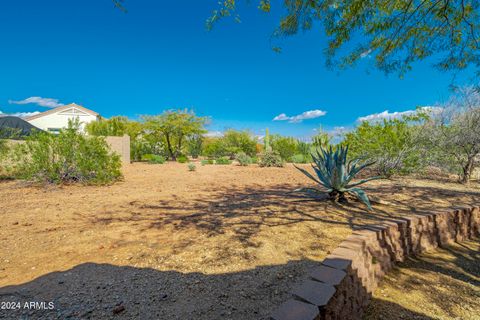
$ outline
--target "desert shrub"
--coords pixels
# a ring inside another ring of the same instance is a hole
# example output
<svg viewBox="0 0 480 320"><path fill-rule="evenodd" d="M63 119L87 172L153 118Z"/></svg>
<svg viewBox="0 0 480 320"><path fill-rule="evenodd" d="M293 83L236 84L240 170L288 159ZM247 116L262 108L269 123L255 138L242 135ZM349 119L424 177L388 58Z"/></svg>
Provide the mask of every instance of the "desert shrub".
<svg viewBox="0 0 480 320"><path fill-rule="evenodd" d="M279 154L277 152L273 151L267 151L260 155L260 158L258 162L258 163L260 167L283 167L283 161Z"/></svg>
<svg viewBox="0 0 480 320"><path fill-rule="evenodd" d="M215 159L215 164L220 165L228 165L232 163L232 161L228 158L230 157L223 157Z"/></svg>
<svg viewBox="0 0 480 320"><path fill-rule="evenodd" d="M142 161L146 161L153 164L161 164L165 163L166 160L164 156L153 154L144 154L146 155L142 155L141 159Z"/></svg>
<svg viewBox="0 0 480 320"><path fill-rule="evenodd" d="M221 157L227 155L226 147L225 146L221 137L206 137L204 140L202 148L202 155L203 155L210 158L216 158Z"/></svg>
<svg viewBox="0 0 480 320"><path fill-rule="evenodd" d="M195 171L196 169L196 165L193 163L189 163L188 166L188 170L191 171Z"/></svg>
<svg viewBox="0 0 480 320"><path fill-rule="evenodd" d="M132 161L141 161L143 155L157 153L160 151L157 144L145 135L144 128L144 124L139 122L130 120L126 117L120 116L116 116L109 119L102 119L88 123L85 127L86 132L90 135L97 136L122 136L126 134L130 137L130 154Z"/></svg>
<svg viewBox="0 0 480 320"><path fill-rule="evenodd" d="M0 180L4 180L9 178L11 177L10 164L8 160L9 154L11 150L6 140L0 139Z"/></svg>
<svg viewBox="0 0 480 320"><path fill-rule="evenodd" d="M307 163L309 162L306 156L302 154L296 154L290 158L292 163L296 163L300 164Z"/></svg>
<svg viewBox="0 0 480 320"><path fill-rule="evenodd" d="M215 161L212 159L203 159L202 161L201 159L201 163L202 167L204 165L211 165L215 164Z"/></svg>
<svg viewBox="0 0 480 320"><path fill-rule="evenodd" d="M317 129L317 134L313 137L312 138L312 147L317 148L327 148L331 145L332 136L326 132L321 128Z"/></svg>
<svg viewBox="0 0 480 320"><path fill-rule="evenodd" d="M67 129L61 130L57 136L47 133L37 133L28 138L24 144L17 145L16 155L18 162L18 170L20 178L47 183L69 183L104 184L118 180L121 176L121 161L119 155L111 153L107 144L102 137L87 137L79 132L79 121L70 122Z"/></svg>
<svg viewBox="0 0 480 320"><path fill-rule="evenodd" d="M187 163L189 161L187 157L185 155L181 155L179 156L178 156L176 160L177 160L178 163Z"/></svg>
<svg viewBox="0 0 480 320"><path fill-rule="evenodd" d="M306 156L306 155L310 155L311 150L311 146L309 143L302 141L298 140L297 143L297 154L300 154Z"/></svg>
<svg viewBox="0 0 480 320"><path fill-rule="evenodd" d="M252 158L243 152L239 152L241 153L236 154L235 159L238 161L241 166L247 166L252 163Z"/></svg>
<svg viewBox="0 0 480 320"><path fill-rule="evenodd" d="M197 159L198 157L201 153L202 152L203 136L199 134L195 134L188 138L187 143L187 147L188 153L193 159Z"/></svg>
<svg viewBox="0 0 480 320"><path fill-rule="evenodd" d="M347 160L348 152L348 147L340 146L335 149L331 147L327 149L321 148L312 154L313 162L313 168L317 176L316 178L306 170L301 168L295 167L326 190L332 200L339 201L346 201L345 194L349 193L355 196L364 203L371 209L369 200L365 192L357 186L371 180L378 179L380 177L372 177L355 182L351 181L364 169L373 164L372 162L361 164L359 159ZM302 188L297 191L305 191L313 193L322 193L322 191L315 188Z"/></svg>
<svg viewBox="0 0 480 320"><path fill-rule="evenodd" d="M249 131L238 131L230 129L230 130L225 131L222 137L213 137L205 138L202 155L217 158L227 156L231 159L234 159L236 154L242 152L250 156L255 155L257 150L257 142L254 136Z"/></svg>
<svg viewBox="0 0 480 320"><path fill-rule="evenodd" d="M421 170L423 165L422 161L423 157L420 151L417 139L418 131L418 126L413 124L417 119L411 117L402 119L386 119L381 122L363 122L353 131L346 134L342 145L348 145L350 149L349 155L353 158L361 158L375 162L373 168L382 176L389 177L395 174L406 174Z"/></svg>
<svg viewBox="0 0 480 320"><path fill-rule="evenodd" d="M256 146L257 142L253 135L247 131L238 131L230 129L225 132L223 137L221 138L226 152L226 155L233 159L237 153L243 152L248 155L252 156L256 154Z"/></svg>
<svg viewBox="0 0 480 320"><path fill-rule="evenodd" d="M97 121L93 121L85 125L85 129L88 134L96 136L122 136L127 133L127 127L129 121L127 117L120 116L116 116L109 119L100 119Z"/></svg>
<svg viewBox="0 0 480 320"><path fill-rule="evenodd" d="M134 161L144 161L143 156L150 154L154 154L154 152L159 152L159 150L147 140L143 137L138 137L133 140L131 136L130 145L130 150L131 160Z"/></svg>
<svg viewBox="0 0 480 320"><path fill-rule="evenodd" d="M286 161L291 159L291 158L297 151L297 140L291 137L285 137L278 135L272 135L270 138L270 142L272 149L273 150L277 152L282 159Z"/></svg>
<svg viewBox="0 0 480 320"><path fill-rule="evenodd" d="M232 162L229 157L225 156L226 157L223 157L215 159L215 164L222 165L228 165L232 163Z"/></svg>

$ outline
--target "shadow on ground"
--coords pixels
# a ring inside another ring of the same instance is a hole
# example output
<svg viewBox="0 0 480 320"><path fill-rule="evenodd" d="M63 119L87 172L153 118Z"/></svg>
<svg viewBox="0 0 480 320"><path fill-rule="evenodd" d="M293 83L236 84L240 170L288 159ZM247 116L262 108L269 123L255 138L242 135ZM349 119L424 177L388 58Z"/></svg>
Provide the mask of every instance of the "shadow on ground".
<svg viewBox="0 0 480 320"><path fill-rule="evenodd" d="M63 272L55 272L45 275L25 284L0 288L0 302L20 302L22 308L15 310L0 310L0 318L57 319L201 319L207 320L222 319L268 319L274 308L290 297L291 283L301 284L303 274L316 263L308 260L291 262L283 265L258 267L252 270L228 274L207 275L199 273L181 273L174 271L160 271L153 269L105 264L85 263ZM45 302L44 306L48 307L51 301L54 305L54 309L50 310L23 309L24 302ZM399 305L388 303L388 307L392 312L412 315L411 310L405 310ZM255 282L256 286L252 287L251 282ZM431 319L426 317L413 319Z"/></svg>
<svg viewBox="0 0 480 320"><path fill-rule="evenodd" d="M377 206L375 210L371 212L360 202L352 200L347 204L339 204L331 202L324 197L311 197L298 192L293 192L295 187L288 184L265 187L249 187L205 190L205 195L199 195L194 199L179 199L159 200L152 202L133 201L127 204L125 209L113 209L94 215L86 215L82 217L90 223L108 225L118 223L135 223L141 230L154 229L160 230L169 225L179 232L188 229L196 229L211 236L232 232L235 239L247 245L254 245L250 240L259 233L262 228L273 228L309 222L334 226L344 226L348 228L354 228L388 219L393 216L381 206Z"/></svg>
<svg viewBox="0 0 480 320"><path fill-rule="evenodd" d="M480 240L459 243L411 258L401 264L386 276L380 288L375 292L373 301L370 305L365 319L478 319L480 311ZM414 309L418 312L422 311L425 315L419 315L408 308ZM395 310L401 305L403 310Z"/></svg>

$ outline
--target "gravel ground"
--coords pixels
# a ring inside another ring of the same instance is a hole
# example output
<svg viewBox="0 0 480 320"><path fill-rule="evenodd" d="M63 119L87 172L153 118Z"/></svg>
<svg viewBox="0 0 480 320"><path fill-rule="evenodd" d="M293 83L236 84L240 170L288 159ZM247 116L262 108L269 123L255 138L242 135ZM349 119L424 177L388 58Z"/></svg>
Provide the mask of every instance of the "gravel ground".
<svg viewBox="0 0 480 320"><path fill-rule="evenodd" d="M408 320L412 319L423 320L435 319L442 320L452 319L463 320L480 320L480 240L474 240L452 245L446 248L436 250L408 260L400 265L387 275L379 288L375 291L373 301L370 305L364 320L382 319L387 320L403 319Z"/></svg>
<svg viewBox="0 0 480 320"><path fill-rule="evenodd" d="M383 201L374 203L374 211L368 212L362 203L336 204L306 197L292 191L299 187L311 185L310 181L291 165L281 168L242 167L233 165L197 166L197 171L189 172L186 164L151 165L139 163L124 167L125 181L108 186L36 186L20 181L0 182L0 302L54 302L55 310L31 310L8 310L0 308L0 317L17 318L21 313L31 318L79 318L206 319L265 319L278 304L288 299L291 288L307 274L307 270L318 263L358 226L374 223L392 217L457 205L477 203L480 198L480 191L475 185L467 187L456 184L412 179L377 181L366 185L367 193Z"/></svg>

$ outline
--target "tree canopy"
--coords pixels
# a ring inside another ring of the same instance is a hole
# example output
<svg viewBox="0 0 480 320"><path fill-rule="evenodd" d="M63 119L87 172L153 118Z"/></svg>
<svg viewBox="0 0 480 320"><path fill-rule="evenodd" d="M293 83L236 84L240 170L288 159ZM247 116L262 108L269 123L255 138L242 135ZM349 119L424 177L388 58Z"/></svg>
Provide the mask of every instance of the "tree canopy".
<svg viewBox="0 0 480 320"><path fill-rule="evenodd" d="M282 5L279 1L272 4L270 0L259 0L258 7L261 11L270 12L274 5L282 6L286 13L280 21L274 33L276 37L290 36L313 28L317 22L322 28L328 39L328 45L325 51L327 64L343 67L351 65L368 56L374 57L375 66L386 72L397 72L401 75L410 70L414 62L423 60L428 57L434 57L436 61L435 66L442 70L460 70L473 65L479 72L480 60L478 34L480 30L479 2L474 0L347 0L284 0ZM221 18L234 15L238 19L236 11L237 0L226 0L219 2L220 7L215 10L207 21L207 28L211 28Z"/></svg>
<svg viewBox="0 0 480 320"><path fill-rule="evenodd" d="M169 110L159 115L153 116L144 116L142 117L145 122L145 128L150 134L164 140L169 157L175 161L177 157L181 154L184 144L188 138L194 135L202 134L206 132L204 126L208 119L205 117L197 117L194 113L187 110Z"/></svg>

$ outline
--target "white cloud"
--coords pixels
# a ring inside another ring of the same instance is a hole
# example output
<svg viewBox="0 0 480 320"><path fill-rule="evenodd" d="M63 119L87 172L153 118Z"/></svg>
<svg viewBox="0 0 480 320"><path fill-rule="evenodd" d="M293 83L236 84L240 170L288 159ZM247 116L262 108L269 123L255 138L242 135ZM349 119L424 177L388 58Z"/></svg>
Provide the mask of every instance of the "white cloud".
<svg viewBox="0 0 480 320"><path fill-rule="evenodd" d="M341 137L350 131L351 131L351 129L341 126L337 127L335 127L330 131L328 133L336 137L336 136Z"/></svg>
<svg viewBox="0 0 480 320"><path fill-rule="evenodd" d="M16 104L20 105L29 104L36 104L43 107L54 108L59 107L64 105L61 102L60 104L58 99L49 98L35 97L29 97L29 98L22 100L19 101L9 100L10 105L11 104Z"/></svg>
<svg viewBox="0 0 480 320"><path fill-rule="evenodd" d="M390 112L386 110L380 113L371 114L366 116L360 117L356 120L359 122L369 121L377 121L385 119L396 119L401 118L404 116L408 116L417 113L417 110L410 110L399 112ZM443 109L439 107L426 106L424 107L419 108L420 110L432 113L437 113L439 112Z"/></svg>
<svg viewBox="0 0 480 320"><path fill-rule="evenodd" d="M360 58L362 59L366 58L370 58L370 54L372 51L373 50L369 49L365 51L360 54Z"/></svg>
<svg viewBox="0 0 480 320"><path fill-rule="evenodd" d="M0 112L0 117L12 116L17 117L24 118L29 117L40 113L42 113L38 111L30 112L25 112L7 113L3 113L1 110Z"/></svg>
<svg viewBox="0 0 480 320"><path fill-rule="evenodd" d="M315 109L317 110L314 110L306 111L298 115L292 116L288 116L284 113L282 113L273 118L273 121L287 121L291 123L299 123L305 120L310 119L314 119L323 116L327 113L326 111Z"/></svg>
<svg viewBox="0 0 480 320"><path fill-rule="evenodd" d="M210 131L203 135L206 137L222 137L223 135L224 134L220 131Z"/></svg>

